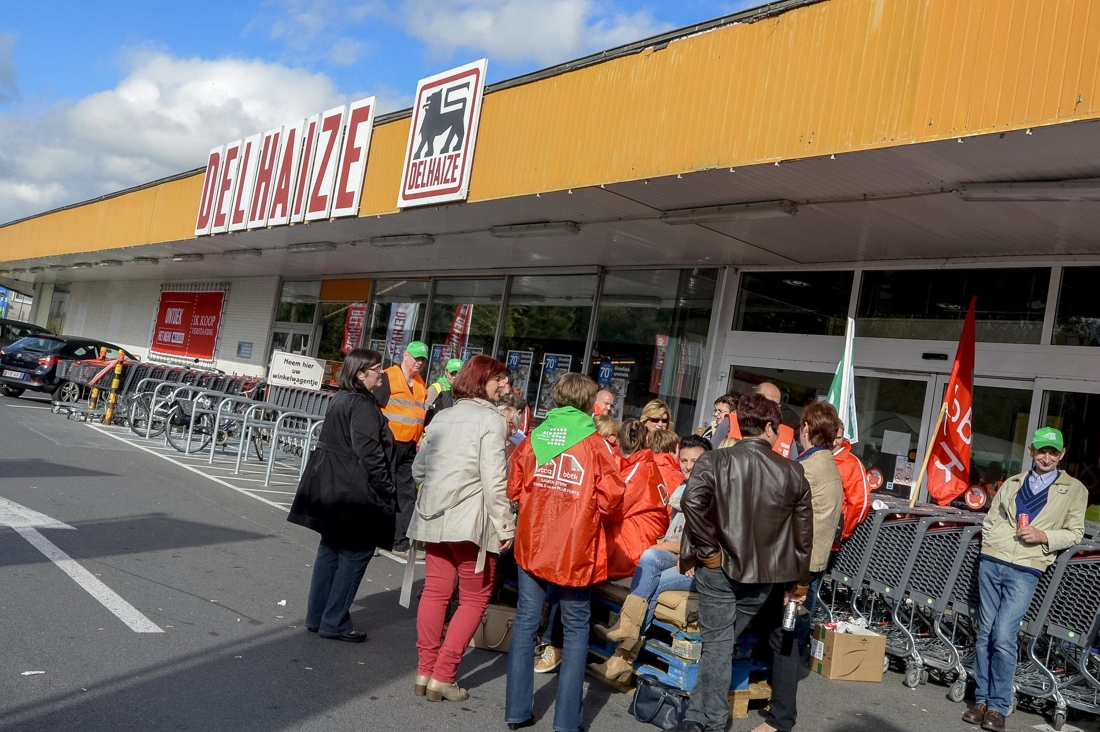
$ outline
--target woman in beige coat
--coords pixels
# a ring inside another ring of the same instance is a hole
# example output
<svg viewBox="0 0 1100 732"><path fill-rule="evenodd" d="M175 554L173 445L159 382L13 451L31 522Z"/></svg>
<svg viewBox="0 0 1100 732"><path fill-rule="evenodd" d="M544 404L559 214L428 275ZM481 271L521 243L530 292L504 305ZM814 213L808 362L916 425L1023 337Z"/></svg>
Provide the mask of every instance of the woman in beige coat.
<svg viewBox="0 0 1100 732"><path fill-rule="evenodd" d="M810 561L810 587L804 607L808 614L797 630L800 646L808 643L810 625L819 587L827 566L831 550L841 524L844 492L841 478L832 455L831 446L842 424L834 407L826 402L815 402L803 408L799 430L800 442L806 449L798 457L810 487L814 521L814 535Z"/></svg>
<svg viewBox="0 0 1100 732"><path fill-rule="evenodd" d="M478 355L466 363L450 385L456 405L438 413L424 433L412 470L415 481L420 485L415 514L407 536L426 545L426 576L417 616L419 664L413 692L434 701L463 701L469 694L455 683L459 661L480 623L491 593L497 554L511 545L515 529L514 515L507 494L507 465L504 453L509 433L505 419L492 404L504 394L506 365L489 357ZM443 638L445 615L457 585L461 601Z"/></svg>

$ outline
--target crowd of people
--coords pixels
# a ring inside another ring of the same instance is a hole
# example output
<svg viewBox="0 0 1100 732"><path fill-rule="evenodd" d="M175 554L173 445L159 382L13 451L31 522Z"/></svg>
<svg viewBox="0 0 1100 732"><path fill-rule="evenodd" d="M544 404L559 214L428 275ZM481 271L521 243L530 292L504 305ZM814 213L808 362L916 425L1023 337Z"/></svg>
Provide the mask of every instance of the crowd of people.
<svg viewBox="0 0 1100 732"><path fill-rule="evenodd" d="M554 406L534 428L528 404L512 390L506 365L488 356L450 360L438 382L424 386L428 347L414 340L395 365L383 370L381 354L361 348L350 353L288 518L321 534L307 607L306 628L328 639L362 643L366 636L353 628L349 610L368 563L378 549L391 550L413 566L422 545L426 574L417 612L418 662L413 692L431 701L463 701L469 693L457 684L459 664L484 615L499 574L514 575L518 598L508 657L505 720L511 730L532 725L535 673L559 672L553 729L568 732L583 728L583 685L591 631L616 645L612 655L589 670L612 680L628 680L661 592L686 589L698 593L702 648L697 681L679 732L724 731L729 711L727 697L736 642L750 620L772 651L772 697L765 720L754 732L789 732L795 725L802 649L807 645L814 601L832 554L870 513L871 499L864 467L843 438L844 427L833 406L819 401L803 407L797 429L783 423L779 388L765 382L746 394L722 396L715 404L714 421L698 434L676 435L667 404L653 399L636 418L613 419L614 396L580 373L565 374L552 386ZM1056 469L1063 453L1059 431L1045 428L1032 441L1033 471L1006 481L986 518L976 670L976 703L963 718L993 732L1003 731L1015 657L1015 631L1043 569L1081 537L1086 496L1080 483ZM629 580L630 590L613 625L592 627L591 588L610 579ZM789 603L801 608L794 629L780 621ZM540 642L544 608L552 608Z"/></svg>

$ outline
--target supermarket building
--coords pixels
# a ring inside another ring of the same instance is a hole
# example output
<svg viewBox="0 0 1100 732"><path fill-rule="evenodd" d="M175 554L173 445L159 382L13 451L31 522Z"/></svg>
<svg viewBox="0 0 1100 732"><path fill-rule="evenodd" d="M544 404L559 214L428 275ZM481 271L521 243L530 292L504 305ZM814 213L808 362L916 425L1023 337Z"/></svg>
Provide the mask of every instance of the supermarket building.
<svg viewBox="0 0 1100 732"><path fill-rule="evenodd" d="M149 358L191 360L151 352L168 297L218 292L204 360L221 370L263 375L274 350L314 356L337 368L348 343L382 348L415 336L436 347L508 358L535 407L553 369L587 372L617 393L623 414L635 416L652 397L668 401L681 434L706 422L715 397L770 379L782 388L787 416L827 389L841 351L846 318L855 318L860 441L854 450L894 489L895 471L922 454L942 395L967 302L977 294L978 325L972 481L994 483L1027 464L1024 437L1042 423L1062 427L1069 443L1068 468L1100 499L1100 298L1089 297L1100 263L1100 0L787 0L485 87L464 201L398 207L417 108L373 118L359 173L357 200L344 214L199 235L208 180L205 168L0 226L0 285L35 297L34 319L68 334L102 337Z"/></svg>

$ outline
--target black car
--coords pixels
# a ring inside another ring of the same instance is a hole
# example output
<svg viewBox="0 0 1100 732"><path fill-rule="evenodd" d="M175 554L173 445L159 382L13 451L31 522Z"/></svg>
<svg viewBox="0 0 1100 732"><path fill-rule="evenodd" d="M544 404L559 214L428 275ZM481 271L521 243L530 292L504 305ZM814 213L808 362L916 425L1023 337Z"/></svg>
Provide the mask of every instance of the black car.
<svg viewBox="0 0 1100 732"><path fill-rule="evenodd" d="M57 364L63 360L82 360L98 358L102 348L106 350L106 358L111 359L116 357L122 349L116 345L93 339L65 336L41 335L23 338L0 349L0 393L9 397L18 397L26 390L54 394L64 382L56 376ZM127 358L133 358L124 351Z"/></svg>
<svg viewBox="0 0 1100 732"><path fill-rule="evenodd" d="M44 335L53 335L53 333L44 327L29 323L8 319L0 318L0 348L6 346L26 337Z"/></svg>

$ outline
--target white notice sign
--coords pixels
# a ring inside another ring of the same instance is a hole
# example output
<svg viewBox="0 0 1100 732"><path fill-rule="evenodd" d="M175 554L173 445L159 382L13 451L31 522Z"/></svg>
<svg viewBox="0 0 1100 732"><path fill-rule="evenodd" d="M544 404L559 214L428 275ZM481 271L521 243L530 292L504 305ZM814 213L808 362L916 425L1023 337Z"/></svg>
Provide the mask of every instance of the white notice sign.
<svg viewBox="0 0 1100 732"><path fill-rule="evenodd" d="M269 384L317 390L321 389L325 369L323 361L295 354L279 351L275 351L272 357L267 380Z"/></svg>

